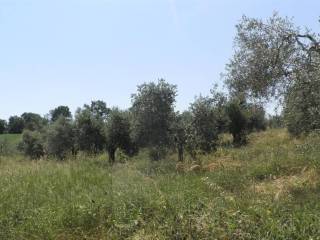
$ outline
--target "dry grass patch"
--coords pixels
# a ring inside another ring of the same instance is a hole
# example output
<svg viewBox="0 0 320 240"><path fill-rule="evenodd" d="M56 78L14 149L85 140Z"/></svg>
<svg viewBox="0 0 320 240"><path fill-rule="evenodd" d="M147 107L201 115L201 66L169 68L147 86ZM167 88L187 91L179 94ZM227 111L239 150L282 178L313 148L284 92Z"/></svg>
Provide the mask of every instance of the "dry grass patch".
<svg viewBox="0 0 320 240"><path fill-rule="evenodd" d="M277 200L283 197L288 197L292 191L298 188L303 188L316 189L320 182L320 178L319 174L315 169L311 169L303 168L299 174L288 176L282 176L278 178L275 176L270 176L270 179L257 184L252 185L251 188L255 193L262 194L274 195L274 199Z"/></svg>

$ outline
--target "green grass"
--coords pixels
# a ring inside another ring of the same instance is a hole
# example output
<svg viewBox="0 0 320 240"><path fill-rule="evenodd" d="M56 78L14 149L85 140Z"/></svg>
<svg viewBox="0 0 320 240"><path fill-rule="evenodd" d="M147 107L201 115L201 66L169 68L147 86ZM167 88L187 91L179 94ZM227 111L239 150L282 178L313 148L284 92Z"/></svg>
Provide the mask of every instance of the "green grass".
<svg viewBox="0 0 320 240"><path fill-rule="evenodd" d="M320 239L320 180L319 176L320 146L319 136L312 136L298 140L290 138L284 130L274 130L250 135L249 145L241 148L221 148L214 154L200 158L202 171L198 172L187 171L194 163L188 162L184 164L183 171L176 171L175 154L160 162L150 162L143 153L125 163L109 167L105 155L94 158L82 157L64 162L26 160L21 156L9 157L0 157L0 239Z"/></svg>
<svg viewBox="0 0 320 240"><path fill-rule="evenodd" d="M4 155L15 154L17 153L17 147L19 143L21 140L21 134L0 134L0 155Z"/></svg>

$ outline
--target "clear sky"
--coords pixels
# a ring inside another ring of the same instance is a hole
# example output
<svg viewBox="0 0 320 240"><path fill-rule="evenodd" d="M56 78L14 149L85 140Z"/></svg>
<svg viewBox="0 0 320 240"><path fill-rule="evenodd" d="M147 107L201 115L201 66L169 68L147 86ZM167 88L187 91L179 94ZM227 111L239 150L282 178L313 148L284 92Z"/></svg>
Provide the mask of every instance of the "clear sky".
<svg viewBox="0 0 320 240"><path fill-rule="evenodd" d="M232 44L235 31L234 27L243 14L253 17L265 18L277 10L281 15L294 16L294 20L298 25L311 27L319 33L320 0L152 0L0 0L0 118L7 118L12 115L19 115L24 112L35 112L42 115L58 105L68 105L73 112L78 107L93 100L101 99L107 102L108 106L116 105L122 108L130 107L130 95L135 92L138 84L164 78L171 83L178 85L179 93L177 100L177 109L185 110L197 94L207 95L214 83L221 83L220 74L228 60L232 55Z"/></svg>

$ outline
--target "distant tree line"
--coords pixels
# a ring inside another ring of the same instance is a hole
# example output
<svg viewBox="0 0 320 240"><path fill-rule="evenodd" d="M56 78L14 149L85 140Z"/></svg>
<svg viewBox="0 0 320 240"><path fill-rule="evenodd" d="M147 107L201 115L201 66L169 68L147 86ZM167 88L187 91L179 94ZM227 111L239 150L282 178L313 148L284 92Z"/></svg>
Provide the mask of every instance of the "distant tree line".
<svg viewBox="0 0 320 240"><path fill-rule="evenodd" d="M8 124L3 120L3 129L11 133L23 133L19 149L26 155L35 159L45 156L51 156L62 160L69 156L75 155L81 152L94 155L104 152L108 152L110 164L116 162L116 152L120 150L129 156L133 156L141 149L147 149L151 160L161 160L171 151L177 152L179 161L183 161L186 152L193 157L200 153L209 153L215 151L218 144L219 136L224 133L232 133L234 146L245 144L247 134L253 131L265 130L267 123L262 105L249 102L243 97L231 98L226 94L213 89L210 96L196 98L188 110L181 113L175 111L175 107L177 92L177 87L162 79L157 82L146 83L138 86L137 93L132 95L132 106L126 110L121 110L115 107L109 108L104 101L92 101L90 105L86 104L81 108L77 108L74 117L67 106L60 106L52 110L45 117L32 113L24 113L20 117L16 116L10 117Z"/></svg>

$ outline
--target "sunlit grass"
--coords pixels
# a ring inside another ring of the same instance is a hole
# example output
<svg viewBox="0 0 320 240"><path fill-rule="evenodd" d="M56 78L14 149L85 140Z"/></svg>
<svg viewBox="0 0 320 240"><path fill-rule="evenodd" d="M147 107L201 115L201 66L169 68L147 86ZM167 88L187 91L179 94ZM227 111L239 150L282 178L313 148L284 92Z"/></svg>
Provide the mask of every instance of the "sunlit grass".
<svg viewBox="0 0 320 240"><path fill-rule="evenodd" d="M290 138L284 129L251 134L248 146L237 148L223 147L212 155L200 157L198 162L201 166L200 172L189 171L193 164L191 160L183 164L183 171L176 171L175 155L159 162L150 162L144 153L125 162L117 164L113 167L108 166L106 156L90 157L83 156L63 162L51 160L30 161L21 156L9 157L1 157L0 166L0 239L320 239L320 183L318 162L320 158L319 148L320 142L317 136L306 137L298 140Z"/></svg>

